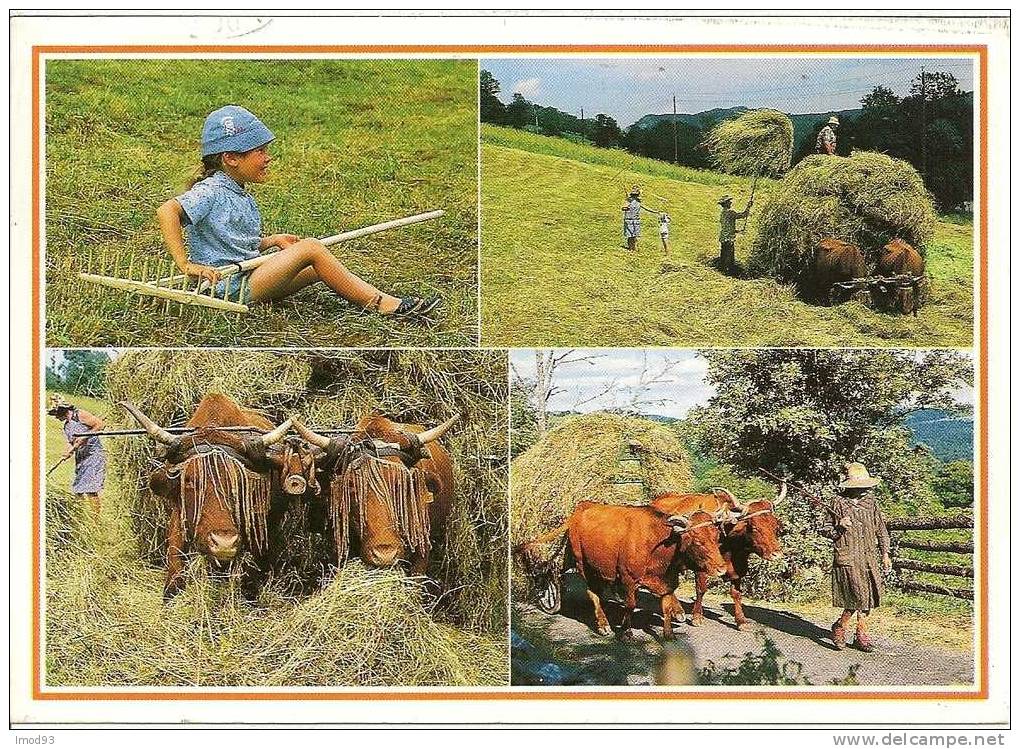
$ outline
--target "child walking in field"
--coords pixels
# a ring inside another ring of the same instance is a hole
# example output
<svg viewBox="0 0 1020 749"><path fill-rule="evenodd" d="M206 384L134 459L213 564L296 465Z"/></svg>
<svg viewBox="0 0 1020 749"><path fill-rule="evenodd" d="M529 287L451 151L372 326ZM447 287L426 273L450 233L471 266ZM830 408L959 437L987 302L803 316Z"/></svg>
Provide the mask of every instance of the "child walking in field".
<svg viewBox="0 0 1020 749"><path fill-rule="evenodd" d="M439 306L440 298L398 297L386 294L348 270L319 240L289 234L261 235L261 215L245 184L266 182L271 158L267 147L276 137L255 115L240 106L229 105L216 110L206 117L201 138L202 172L187 192L164 203L157 212L160 229L174 261L183 273L216 284L217 294L242 303L281 299L321 280L337 294L361 309L408 319L425 317ZM273 247L281 248L263 263L245 274L238 273L221 280L215 267L252 259Z"/></svg>
<svg viewBox="0 0 1020 749"><path fill-rule="evenodd" d="M660 216L659 231L664 253L668 255L669 248L668 246L670 222L671 221L670 216L666 213L662 213Z"/></svg>

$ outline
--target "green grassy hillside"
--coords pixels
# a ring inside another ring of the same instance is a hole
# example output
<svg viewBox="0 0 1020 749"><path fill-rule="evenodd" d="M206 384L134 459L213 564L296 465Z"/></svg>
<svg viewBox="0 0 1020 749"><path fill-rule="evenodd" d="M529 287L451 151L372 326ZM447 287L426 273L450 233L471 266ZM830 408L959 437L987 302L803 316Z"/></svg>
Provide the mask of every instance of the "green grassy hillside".
<svg viewBox="0 0 1020 749"><path fill-rule="evenodd" d="M477 75L474 61L422 60L267 61L57 60L46 64L46 322L48 346L213 345L264 346L458 346L474 344L477 334ZM256 305L247 316L201 308L184 310L80 282L79 270L139 279L166 276L171 260L156 225L155 211L165 200L180 194L199 164L199 135L206 114L227 103L243 104L260 116L276 135L269 182L250 186L262 214L264 234L283 232L319 237L437 208L446 209L444 218L344 243L333 250L348 267L383 290L402 295L441 294L445 304L434 326L406 324L359 312L319 283L282 302Z"/></svg>
<svg viewBox="0 0 1020 749"><path fill-rule="evenodd" d="M741 209L750 192L750 179L697 170L528 133L484 126L482 154L482 334L485 345L542 346L692 345L701 346L971 346L973 327L973 226L940 222L928 255L928 271L932 278L930 301L917 318L879 313L855 302L826 309L799 300L793 288L767 279L732 279L716 271L712 262L718 255L718 196L729 191ZM641 184L647 208L664 208L672 218L669 256L662 253L655 217L646 213L636 256L624 249L620 208L629 185ZM755 232L754 218L737 241L737 262L743 262ZM772 183L761 179L757 194L768 192Z"/></svg>

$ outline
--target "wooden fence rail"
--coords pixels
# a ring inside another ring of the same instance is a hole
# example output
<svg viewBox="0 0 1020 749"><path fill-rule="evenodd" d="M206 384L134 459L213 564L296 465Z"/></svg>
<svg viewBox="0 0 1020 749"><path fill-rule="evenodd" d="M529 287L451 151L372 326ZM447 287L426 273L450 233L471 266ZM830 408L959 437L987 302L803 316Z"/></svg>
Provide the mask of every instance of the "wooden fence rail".
<svg viewBox="0 0 1020 749"><path fill-rule="evenodd" d="M962 578L974 580L974 565L938 563L902 557L897 552L901 549L910 549L925 552L960 554L973 554L974 549L973 540L955 540L949 541L924 538L904 538L900 532L893 539L893 566L901 575L897 585L904 591L927 593L967 600L974 600L973 590L932 582L923 582L902 576L903 571L919 572L934 575ZM912 531L918 532L944 530L973 530L973 517L967 512L939 517L904 518L890 519L887 523L889 530L901 532Z"/></svg>

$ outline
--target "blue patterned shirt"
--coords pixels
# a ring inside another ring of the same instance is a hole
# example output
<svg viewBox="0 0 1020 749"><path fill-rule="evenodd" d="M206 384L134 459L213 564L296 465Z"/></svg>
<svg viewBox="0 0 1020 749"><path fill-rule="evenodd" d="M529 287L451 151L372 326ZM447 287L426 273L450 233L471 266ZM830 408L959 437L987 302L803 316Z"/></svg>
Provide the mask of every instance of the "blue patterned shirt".
<svg viewBox="0 0 1020 749"><path fill-rule="evenodd" d="M191 262L214 267L258 257L261 238L261 216L253 198L242 186L224 172L218 170L214 175L197 183L190 190L176 198L185 213L183 221L188 241L189 258Z"/></svg>

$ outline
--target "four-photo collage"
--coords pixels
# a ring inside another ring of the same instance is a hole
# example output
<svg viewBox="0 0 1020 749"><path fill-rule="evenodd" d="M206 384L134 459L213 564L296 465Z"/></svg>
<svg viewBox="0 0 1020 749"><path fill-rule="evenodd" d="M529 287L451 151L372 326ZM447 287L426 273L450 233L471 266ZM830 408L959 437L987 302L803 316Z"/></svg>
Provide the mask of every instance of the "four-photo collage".
<svg viewBox="0 0 1020 749"><path fill-rule="evenodd" d="M925 50L525 54L480 56L52 55L40 65L45 368L39 553L40 692L88 694L140 688L170 694L317 689L367 695L380 688L503 695L690 694L706 696L971 694L980 684L981 497L975 498L975 339L980 308L974 286L984 253L975 219L986 126L979 52L933 46Z"/></svg>

